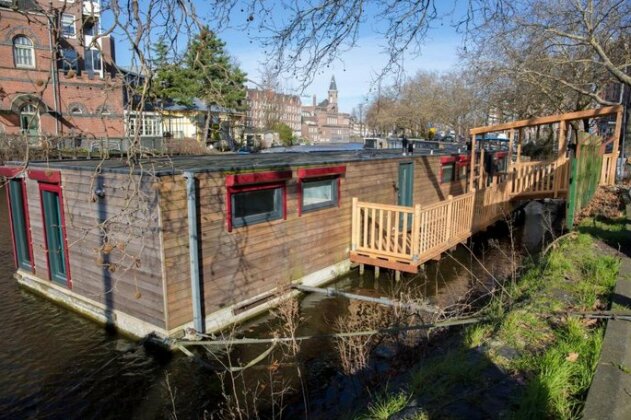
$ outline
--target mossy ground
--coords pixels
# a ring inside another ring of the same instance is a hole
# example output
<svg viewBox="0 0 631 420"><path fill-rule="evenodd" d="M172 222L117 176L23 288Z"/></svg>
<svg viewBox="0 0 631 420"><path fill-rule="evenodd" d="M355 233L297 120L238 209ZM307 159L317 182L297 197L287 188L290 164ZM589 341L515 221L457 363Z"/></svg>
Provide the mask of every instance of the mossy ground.
<svg viewBox="0 0 631 420"><path fill-rule="evenodd" d="M518 282L506 286L510 292L504 301L495 300L486 308L489 321L471 326L436 350L433 355L420 361L409 373L404 386L394 392L382 392L363 413L364 418L388 418L394 414L406 418L554 418L571 419L579 417L599 358L604 332L604 323L571 314L608 309L619 266L619 260L615 255L615 244L630 240L624 219L601 221L585 219L575 234L560 241L557 246L524 269Z"/></svg>

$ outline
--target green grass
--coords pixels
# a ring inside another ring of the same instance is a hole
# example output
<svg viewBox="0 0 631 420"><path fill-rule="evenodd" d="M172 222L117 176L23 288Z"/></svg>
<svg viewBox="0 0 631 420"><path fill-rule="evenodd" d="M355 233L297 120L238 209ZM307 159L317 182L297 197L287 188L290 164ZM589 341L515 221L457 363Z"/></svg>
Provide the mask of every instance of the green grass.
<svg viewBox="0 0 631 420"><path fill-rule="evenodd" d="M616 249L619 247L628 251L631 247L631 234L629 231L628 225L631 221L624 217L614 219L609 219L587 218L583 219L577 229L578 231L598 238L612 247Z"/></svg>
<svg viewBox="0 0 631 420"><path fill-rule="evenodd" d="M359 417L361 419L369 419L386 420L393 415L405 408L410 399L408 394L401 392L394 394L389 394L387 391L377 394L367 408L367 414Z"/></svg>
<svg viewBox="0 0 631 420"><path fill-rule="evenodd" d="M495 370L493 364L505 374L523 384L511 405L507 404L513 418L549 418L572 419L580 417L585 397L598 362L604 334L604 323L591 323L579 318L562 315L568 311L589 311L607 308L617 277L620 261L614 256L606 255L590 235L580 232L575 236L564 239L546 255L535 261L530 261L516 284L507 284L503 299L494 299L486 308L487 322L472 325L462 330L459 341L448 344L443 352L437 351L435 356L423 360L411 370L405 393L379 394L368 407L368 418L386 418L402 409L412 397L419 398L425 409L421 418L436 415L440 417L450 401L463 398L474 405L477 394L494 386L484 375ZM607 225L610 231L617 235L622 231L613 225Z"/></svg>

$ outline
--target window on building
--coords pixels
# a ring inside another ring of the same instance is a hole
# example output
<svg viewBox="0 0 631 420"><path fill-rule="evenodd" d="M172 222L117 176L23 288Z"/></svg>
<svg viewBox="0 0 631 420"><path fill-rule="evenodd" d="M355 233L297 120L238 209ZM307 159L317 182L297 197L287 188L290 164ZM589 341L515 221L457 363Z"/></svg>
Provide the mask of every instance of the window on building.
<svg viewBox="0 0 631 420"><path fill-rule="evenodd" d="M98 18L89 16L91 17L84 17L83 28L83 35L86 36L94 36L98 35L98 29L99 25Z"/></svg>
<svg viewBox="0 0 631 420"><path fill-rule="evenodd" d="M20 110L20 128L22 133L31 136L35 136L39 134L39 119L40 119L38 110L36 106L32 104L25 104Z"/></svg>
<svg viewBox="0 0 631 420"><path fill-rule="evenodd" d="M232 227L239 227L276 220L283 218L283 185L274 185L272 186L252 187L233 192L231 195L232 219Z"/></svg>
<svg viewBox="0 0 631 420"><path fill-rule="evenodd" d="M346 166L337 166L335 167L313 168L307 168L298 170L299 186L299 214L320 209L340 206L340 190L341 177L345 172Z"/></svg>
<svg viewBox="0 0 631 420"><path fill-rule="evenodd" d="M8 181L7 189L9 200L9 206L10 226L13 237L13 241L15 262L18 268L33 270L32 253L32 247L30 237L30 230L26 190L24 179L20 178L13 178Z"/></svg>
<svg viewBox="0 0 631 420"><path fill-rule="evenodd" d="M101 55L99 50L95 49L85 49L84 59L85 65L85 70L88 72L101 73L102 69Z"/></svg>
<svg viewBox="0 0 631 420"><path fill-rule="evenodd" d="M70 47L68 48L63 48L61 51L61 58L60 69L65 73L71 70L73 70L78 73L79 69L78 60L78 56L77 51Z"/></svg>
<svg viewBox="0 0 631 420"><path fill-rule="evenodd" d="M67 14L63 14L61 21L61 30L62 34L66 37L76 37L75 20L75 16Z"/></svg>
<svg viewBox="0 0 631 420"><path fill-rule="evenodd" d="M142 137L153 137L162 135L162 124L160 116L154 114L144 113L140 115L136 114L130 115L127 120L127 131L128 135L133 136L137 134Z"/></svg>
<svg viewBox="0 0 631 420"><path fill-rule="evenodd" d="M257 173L230 175L226 176L227 200L227 217L228 231L231 231L233 227L237 228L286 218L286 180L291 178L293 171L274 171Z"/></svg>
<svg viewBox="0 0 631 420"><path fill-rule="evenodd" d="M445 162L441 164L441 182L444 183L450 182L454 181L455 163L453 162Z"/></svg>
<svg viewBox="0 0 631 420"><path fill-rule="evenodd" d="M319 209L337 206L338 204L338 177L321 179L305 180L302 184L302 211L306 212Z"/></svg>
<svg viewBox="0 0 631 420"><path fill-rule="evenodd" d="M13 47L15 66L25 68L35 68L35 59L33 42L29 38L21 35L14 38L13 43Z"/></svg>
<svg viewBox="0 0 631 420"><path fill-rule="evenodd" d="M78 115L83 114L83 112L82 108L78 105L72 105L69 109L69 113L73 115Z"/></svg>

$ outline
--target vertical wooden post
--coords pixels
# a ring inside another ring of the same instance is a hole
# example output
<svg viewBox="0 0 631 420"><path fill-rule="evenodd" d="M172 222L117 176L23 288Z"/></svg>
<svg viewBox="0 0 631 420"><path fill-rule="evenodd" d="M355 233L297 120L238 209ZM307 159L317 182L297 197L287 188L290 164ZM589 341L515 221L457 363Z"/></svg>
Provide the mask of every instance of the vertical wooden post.
<svg viewBox="0 0 631 420"><path fill-rule="evenodd" d="M559 122L558 145L558 150L556 162L554 164L554 172L553 197L557 199L561 183L562 171L562 163L565 159L564 155L567 147L567 123L564 119Z"/></svg>
<svg viewBox="0 0 631 420"><path fill-rule="evenodd" d="M451 231L452 227L453 203L453 196L449 194L448 199L447 213L446 228L446 241L450 240L452 236Z"/></svg>
<svg viewBox="0 0 631 420"><path fill-rule="evenodd" d="M377 279L380 277L380 267L378 266L374 266L374 278Z"/></svg>
<svg viewBox="0 0 631 420"><path fill-rule="evenodd" d="M517 157L516 162L519 163L521 162L521 154L523 139L523 128L519 128L518 133L518 138L517 153Z"/></svg>
<svg viewBox="0 0 631 420"><path fill-rule="evenodd" d="M396 270L395 273L395 282L399 282L401 278L401 272L398 270Z"/></svg>
<svg viewBox="0 0 631 420"><path fill-rule="evenodd" d="M418 260L420 256L420 232L422 228L421 223L421 205L417 203L414 207L414 211L412 223L412 247L411 245L412 259L414 260Z"/></svg>
<svg viewBox="0 0 631 420"><path fill-rule="evenodd" d="M510 195L513 191L513 182L514 178L513 169L513 149L515 133L515 129L511 129L509 133L509 141L508 160L507 164L508 182L507 194Z"/></svg>
<svg viewBox="0 0 631 420"><path fill-rule="evenodd" d="M358 202L358 198L353 196L352 201L352 221L351 244L351 250L356 250L358 246L359 240L358 242L359 232L359 225Z"/></svg>
<svg viewBox="0 0 631 420"><path fill-rule="evenodd" d="M359 274L362 275L364 274L365 270L365 264L361 263L359 265Z"/></svg>
<svg viewBox="0 0 631 420"><path fill-rule="evenodd" d="M619 148L620 139L622 127L623 117L623 113L624 109L621 105L620 108L616 114L616 124L614 132L614 139L612 153L612 161L611 163L609 183L610 185L614 185L616 181L616 173L618 157L620 153Z"/></svg>
<svg viewBox="0 0 631 420"><path fill-rule="evenodd" d="M470 192L475 189L474 177L475 179L475 169L476 147L476 135L471 133L471 141L470 162L469 185Z"/></svg>
<svg viewBox="0 0 631 420"><path fill-rule="evenodd" d="M478 186L478 190L482 190L485 186L484 179L485 181L485 170L484 165L485 151L483 147L481 147L480 150L480 156L479 171Z"/></svg>

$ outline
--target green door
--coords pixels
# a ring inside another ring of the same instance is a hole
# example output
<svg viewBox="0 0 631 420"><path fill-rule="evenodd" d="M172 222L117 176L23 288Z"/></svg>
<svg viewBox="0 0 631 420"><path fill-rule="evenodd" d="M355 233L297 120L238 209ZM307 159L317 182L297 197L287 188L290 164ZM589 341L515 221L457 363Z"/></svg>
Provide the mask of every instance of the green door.
<svg viewBox="0 0 631 420"><path fill-rule="evenodd" d="M413 183L413 163L401 163L399 166L399 174L398 191L397 204L400 206L404 206L411 207L413 202L412 203Z"/></svg>
<svg viewBox="0 0 631 420"><path fill-rule="evenodd" d="M50 274L52 280L62 285L67 285L67 262L65 256L63 228L62 227L60 202L58 193L53 191L42 190L42 201L44 216L44 220L48 253L48 258Z"/></svg>
<svg viewBox="0 0 631 420"><path fill-rule="evenodd" d="M11 179L8 186L9 190L9 202L11 214L12 230L14 237L15 251L17 264L19 268L31 270L32 268L30 252L30 246L28 240L28 236L25 210L24 205L23 184L23 180L19 179Z"/></svg>

